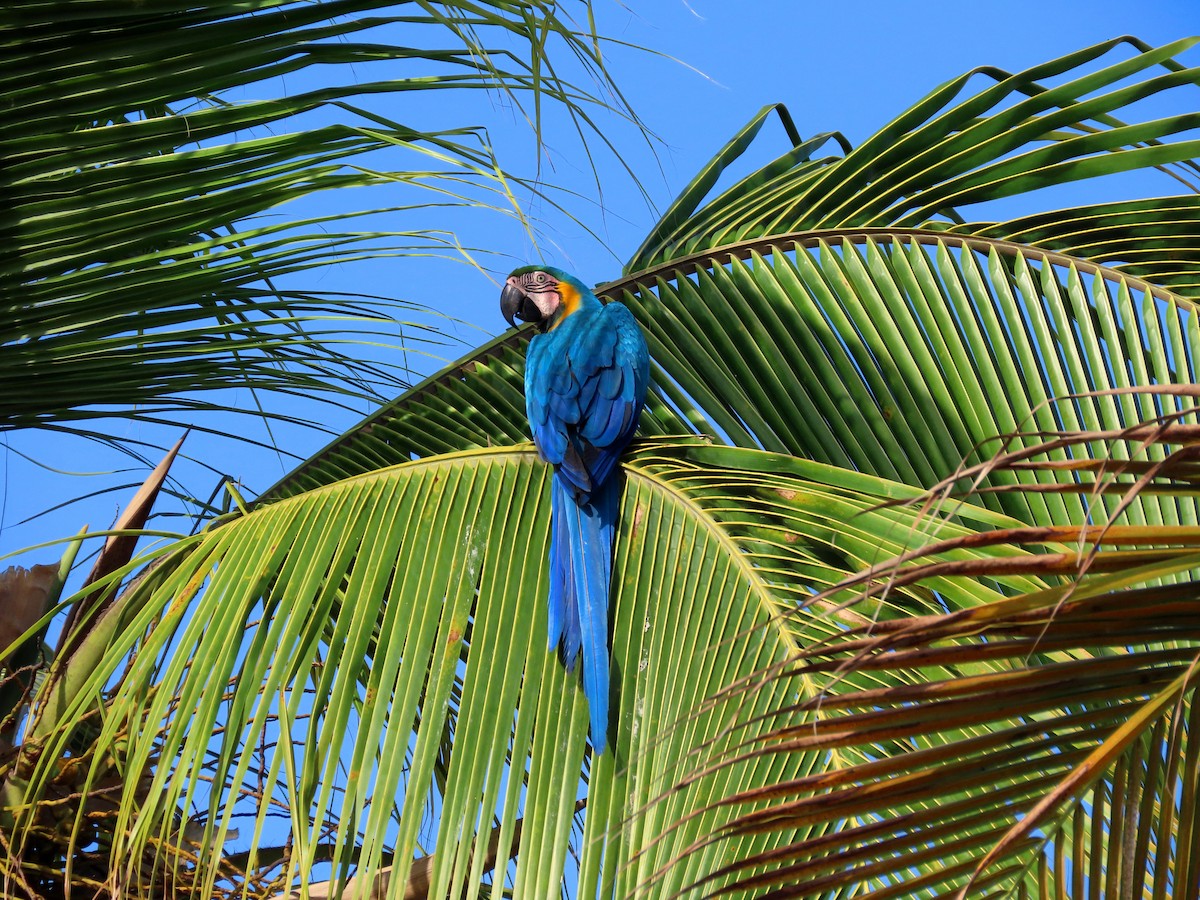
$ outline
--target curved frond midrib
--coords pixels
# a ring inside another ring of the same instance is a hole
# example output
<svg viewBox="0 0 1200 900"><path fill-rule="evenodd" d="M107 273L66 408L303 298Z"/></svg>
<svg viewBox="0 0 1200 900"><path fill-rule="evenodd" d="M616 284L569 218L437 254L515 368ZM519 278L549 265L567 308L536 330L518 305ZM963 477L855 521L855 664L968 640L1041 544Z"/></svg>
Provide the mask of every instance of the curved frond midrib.
<svg viewBox="0 0 1200 900"><path fill-rule="evenodd" d="M627 478L638 480L670 498L671 502L683 509L724 551L753 590L766 617L771 621L779 621L778 607L783 602L737 543L705 507L668 480L661 478L648 468L639 466L636 457L622 462L622 469ZM346 484L379 477L387 473L402 470L413 471L449 468L474 460L507 458L538 461L538 453L532 441L509 446L470 449L442 455L422 458L383 469L358 474L267 505L306 502L306 497L342 490ZM779 627L775 631L791 653L800 648L788 629Z"/></svg>
<svg viewBox="0 0 1200 900"><path fill-rule="evenodd" d="M710 513L693 498L647 469L639 468L635 465L625 464L623 468L627 478L638 480L670 497L674 503L685 509L713 540L723 549L747 582L751 585L766 618L771 623L781 622L778 609L782 602L743 551ZM775 627L776 636L787 648L790 655L800 649L794 637L785 627Z"/></svg>
<svg viewBox="0 0 1200 900"><path fill-rule="evenodd" d="M659 278L670 278L678 274L688 275L708 267L713 260L728 257L746 260L757 254L769 253L783 244L805 249L845 241L857 244L889 238L906 240L929 246L943 244L984 253L994 250L1002 257L1032 259L1100 276L1115 284L1123 284L1163 300L1169 300L1193 308L1197 306L1195 302L1151 282L1083 258L1040 247L1006 240L929 229L885 227L847 227L786 232L727 244L674 259L632 273L601 286L596 293L603 299L616 299L622 291L632 291L640 284L652 284Z"/></svg>
<svg viewBox="0 0 1200 900"><path fill-rule="evenodd" d="M619 299L625 291L655 301L650 291L658 280L676 281L730 259L746 260L758 255L767 256L778 251L836 245L845 240L856 246L893 240L925 246L960 248L987 256L994 251L1000 258L1025 260L1098 276L1114 288L1139 293L1191 310L1196 308L1195 302L1151 282L1086 259L1043 248L1000 239L931 230L933 229L877 228L841 228L797 231L728 244L644 269L605 284L596 291L605 300ZM474 379L480 382L480 397L489 400L487 392L504 382L519 404L519 395L508 369L519 364L520 352L529 332L527 326L504 333L422 381L331 443L261 495L258 502L271 501L304 486L304 481L328 478L327 465L335 475L340 460L354 456L354 447L375 427L395 428L404 435L420 423L405 422L407 414L423 420L440 401L459 403L454 384ZM465 442L479 443L487 437L478 425L456 422ZM670 359L659 360L670 380L678 376ZM466 404L481 402L470 391ZM486 370L487 378L480 381L477 366ZM512 416L524 416L514 409Z"/></svg>

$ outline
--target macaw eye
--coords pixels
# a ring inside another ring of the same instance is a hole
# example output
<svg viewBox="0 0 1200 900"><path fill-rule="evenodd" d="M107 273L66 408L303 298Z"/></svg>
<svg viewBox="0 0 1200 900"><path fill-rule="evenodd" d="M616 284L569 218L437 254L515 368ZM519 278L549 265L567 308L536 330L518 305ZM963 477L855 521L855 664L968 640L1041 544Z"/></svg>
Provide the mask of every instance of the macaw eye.
<svg viewBox="0 0 1200 900"><path fill-rule="evenodd" d="M553 280L547 273L540 271L534 271L525 275L523 280L524 286L528 289L536 290L545 288L553 285Z"/></svg>

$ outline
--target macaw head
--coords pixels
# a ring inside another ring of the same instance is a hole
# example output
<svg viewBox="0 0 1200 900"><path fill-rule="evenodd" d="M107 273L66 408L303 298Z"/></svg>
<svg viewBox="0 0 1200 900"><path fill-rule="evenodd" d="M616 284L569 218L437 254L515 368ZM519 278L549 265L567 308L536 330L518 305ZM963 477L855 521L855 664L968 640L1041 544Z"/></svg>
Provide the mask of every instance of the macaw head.
<svg viewBox="0 0 1200 900"><path fill-rule="evenodd" d="M574 311L582 297L590 293L589 289L576 278L554 267L530 265L516 269L508 277L501 295L501 312L510 325L515 326L517 317L523 321L536 323L541 331L549 330L564 316Z"/></svg>

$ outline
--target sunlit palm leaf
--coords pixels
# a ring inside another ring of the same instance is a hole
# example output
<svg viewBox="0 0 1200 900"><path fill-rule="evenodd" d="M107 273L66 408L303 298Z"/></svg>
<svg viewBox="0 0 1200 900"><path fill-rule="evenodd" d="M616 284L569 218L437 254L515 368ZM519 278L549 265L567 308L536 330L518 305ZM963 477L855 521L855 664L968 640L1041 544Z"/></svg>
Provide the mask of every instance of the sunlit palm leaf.
<svg viewBox="0 0 1200 900"><path fill-rule="evenodd" d="M1152 582L1195 571L1200 562L1200 528L1166 528L1115 523L1105 528L1055 530L1053 535L1006 532L997 540L1027 542L1032 554L951 567L919 558L880 565L838 586L878 597L901 585L912 588L932 578L975 584L990 574L1087 572L1066 584L943 614L916 616L849 629L821 645L802 648L792 664L734 689L754 696L766 684L795 682L797 693L827 672L841 675L824 694L775 711L781 720L765 734L751 734L763 721L742 717L751 729L706 764L709 772L757 758L762 766L796 773L765 789L727 795L716 806L738 813L727 828L711 830L690 852L749 835L793 835L804 826L815 832L781 851L744 858L692 886L716 891L731 874L740 876L728 891L768 891L772 897L833 897L848 889L867 896L946 896L960 889L1015 891L1021 886L1033 895L1178 896L1195 895L1200 761L1195 738L1200 662L1200 612L1195 581L1156 587ZM1194 499L1195 429L1170 426L1159 438L1179 450L1151 470L1108 473L1115 488L1136 492L1148 474L1155 484L1185 484ZM803 773L804 762L812 752L833 754L819 772ZM936 670L981 666L971 677L941 678ZM1075 552L1037 546L1048 536L1077 545ZM887 687L858 689L849 685L869 673ZM1067 442L1083 446L1099 436L1081 434ZM966 542L951 538L940 550Z"/></svg>
<svg viewBox="0 0 1200 900"><path fill-rule="evenodd" d="M0 116L6 210L12 221L2 269L17 288L5 296L0 335L0 426L27 427L114 415L156 421L174 412L216 409L207 392L231 385L323 397L392 395L409 374L396 362L377 363L356 344L384 344L394 349L431 340L425 329L404 322L412 308L397 299L310 293L285 276L358 257L459 252L453 236L428 229L410 215L433 206L486 207L521 220L512 203L513 184L494 159L483 128L422 129L418 122L397 122L348 101L376 94L480 89L506 92L539 130L542 103L559 105L585 130L592 129L584 105L605 106L582 86L563 81L548 64L552 53L574 57L587 76L607 82L592 33L578 33L551 4L488 3L393 9L383 0L137 4L24 0L6 5L0 24L8 59L0 83L7 102ZM262 215L286 202L332 188L400 184L411 188L405 204L387 209L406 231L351 230L353 214L264 223ZM275 81L314 66L354 73L345 84L292 92ZM387 81L355 83L378 60L392 62ZM488 49L492 43L528 46L528 54ZM369 168L378 159L389 159L389 172Z"/></svg>
<svg viewBox="0 0 1200 900"><path fill-rule="evenodd" d="M498 817L502 861L516 820L523 820L513 878L520 896L552 896L563 875L587 724L584 695L545 647L546 469L527 448L506 448L435 457L338 483L271 504L182 545L87 638L112 662L136 654L107 708L103 732L91 755L91 784L104 784L115 754L124 770L155 773L147 783L128 781L116 829L115 858L131 862L122 878L138 880L157 843L175 840L179 811L196 809L204 844L221 847L231 826L253 827L252 850L242 857L250 879L285 837L267 816L272 808L292 810L291 851L278 888L309 878L333 847L335 873L348 867L367 880L382 860L402 882L415 847L434 852L433 894L479 888L487 846L470 838ZM677 778L693 747L735 718L789 703L792 685L696 710L696 700L852 625L910 610L969 608L997 595L996 587L947 585L937 606L927 592L896 591L885 604L855 602L839 613L828 603L801 619L776 615L810 594L808 584L826 585L912 543L917 513L905 508L872 510L880 501L914 496L908 488L798 460L688 441L644 444L629 461L614 582L615 751L593 761L580 880L629 890L725 818L704 810L710 795L761 787L769 769L733 766L677 795L670 805L626 834L620 823ZM114 674L103 664L63 684L57 721L71 722ZM775 845L750 836L727 856L688 859L671 871L680 885L734 859ZM192 888L232 887L230 871L204 850ZM46 725L31 736L51 743L33 766L36 778L53 779L60 731ZM455 734L443 782L432 779L448 715ZM178 851L163 851L154 878L183 877ZM1012 524L982 509L963 508L961 522ZM695 810L687 828L658 837L664 824ZM1029 589L1036 581L998 578L1005 591ZM429 809L436 810L436 835L422 836ZM963 524L945 523L946 534L965 534ZM430 543L430 533L457 537Z"/></svg>
<svg viewBox="0 0 1200 900"><path fill-rule="evenodd" d="M638 311L650 334L652 353L715 423L738 442L755 444L926 485L996 449L995 438L1033 424L1044 429L1130 425L1160 411L1151 397L1101 397L1082 402L1049 404L1050 398L1114 387L1191 379L1200 333L1192 305L1150 285L1117 278L1086 261L1043 257L1036 251L990 242L970 242L928 234L885 231L868 235L858 233L803 235L727 248L722 253L683 260L617 284L612 290ZM1102 349L1105 343L1131 360L1127 369L1110 366ZM1067 522L1078 510L1051 506L1040 514Z"/></svg>
<svg viewBox="0 0 1200 900"><path fill-rule="evenodd" d="M269 502L355 475L425 456L520 442L528 438L523 384L525 348L530 332L511 332L482 346L454 364L419 383L315 455L258 498L258 502ZM689 431L689 424L670 406L657 387L650 393L639 430L645 435L681 434Z"/></svg>
<svg viewBox="0 0 1200 900"><path fill-rule="evenodd" d="M648 333L658 395L645 426L651 431L699 430L747 446L782 452L929 487L959 468L987 458L1000 446L999 437L1033 426L1044 430L1121 428L1179 407L1169 395L1108 394L1051 402L1070 394L1194 380L1200 361L1200 322L1190 301L1091 263L996 241L900 230L856 231L796 235L748 243L667 264L606 286L602 294L630 305ZM301 475L267 493L271 497L419 455L513 440L524 433L521 336L508 336L475 352L385 409L300 469ZM1031 523L1073 523L1086 509L1078 497L1033 493L984 496L980 501ZM1148 522L1196 521L1191 505L1149 495L1138 498L1136 514ZM1052 475L1013 471L1004 475L1012 482L1053 481ZM1111 365L1111 352L1122 353L1129 366Z"/></svg>
<svg viewBox="0 0 1200 900"><path fill-rule="evenodd" d="M1123 427L1163 411L1147 396L1098 397L1082 403L1048 401L1066 394L1195 379L1198 334L1195 312L1184 298L1131 275L1174 272L1167 283L1185 289L1196 268L1172 248L1195 245L1193 198L1129 201L1090 238L1083 210L1048 212L1002 224L940 225L938 231L868 227L895 197L863 172L881 173L890 160L914 170L903 189L947 190L952 178L980 180L980 166L1002 166L1013 192L1060 182L1072 173L1061 167L1023 168L1009 162L1020 148L1037 148L1048 134L1065 155L1097 152L1058 130L1076 114L1094 120L1075 136L1119 128L1112 116L1144 93L1158 93L1187 111L1150 124L1159 130L1142 142L1155 146L1189 121L1191 103L1179 91L1194 88L1194 72L1170 58L1190 46L1188 40L1154 50L1123 40L1108 42L1007 78L990 69L977 76L996 82L953 106L972 75L951 81L839 161L810 157L837 134L801 141L785 111L778 110L796 149L700 207L705 195L757 134L776 106L762 111L688 187L629 265L635 272L604 287L603 295L629 303L650 329L659 389L690 429L927 486L992 453L997 437L1034 424L1041 429ZM1071 522L1081 507L1060 497L1014 496L983 499L1029 521ZM499 443L521 433L520 402L506 392L499 420L475 413L471 441ZM519 337L480 351L488 383L520 384ZM1146 521L1193 521L1191 509L1144 499ZM332 478L364 470L336 445L320 458ZM1087 157L1088 165L1116 173L1126 167L1127 147ZM471 374L472 356L430 382L438 392ZM416 421L411 436L386 438L410 449L436 420L431 414ZM1091 96L1122 80L1142 77L1139 88ZM1186 160L1186 142L1155 156ZM1028 240L1066 252L1042 252L1009 239ZM745 221L745 227L714 225L723 215ZM452 438L426 452L437 452L464 447ZM1036 80L1061 77L1066 83L1048 90ZM340 442L346 446L369 440L359 433ZM1128 357L1129 366L1111 365L1114 355ZM821 215L822 204L845 213ZM400 462L384 450L379 461Z"/></svg>
<svg viewBox="0 0 1200 900"><path fill-rule="evenodd" d="M1159 120L1129 116L1137 97L1195 89L1195 73L1171 59L1191 42L1155 49L1117 40L1012 76L986 70L987 85L960 102L972 75L953 80L844 157L817 156L836 134L802 141L783 112L794 149L702 207L701 202L771 113L760 114L688 188L606 296L626 302L646 328L657 368L644 433L706 432L711 439L650 437L629 455L613 596L614 752L588 759L584 699L545 648L546 471L524 444L521 332L498 339L394 402L265 494L252 511L175 547L96 624L31 735L47 749L15 772L64 802L66 831L15 802L25 844L70 832L84 848L96 816L110 816L121 877L137 887L271 892L351 874L368 889L385 869L397 897L416 853L436 895L473 896L488 882L540 900L576 879L581 897L777 890L779 896L941 896L966 884L997 891L1088 890L1124 897L1151 863L1158 897L1198 883L1196 876L1196 605L1195 419L1184 388L1149 394L1143 386L1196 380L1200 325L1187 298L1134 275L1156 274L1183 293L1193 284L1191 199L1096 205L1094 225L1072 210L966 225L961 207L1075 179L1164 164L1188 178L1194 103ZM59 765L71 721L110 690L100 742L75 763ZM234 823L251 833L250 851L221 856ZM120 809L74 805L101 790L122 792ZM1153 416L1171 416L1173 432L1124 431ZM1029 449L1056 430L1074 433L1031 459ZM572 816L586 789L586 823L573 841ZM988 463L1006 440L1007 466Z"/></svg>
<svg viewBox="0 0 1200 900"><path fill-rule="evenodd" d="M1196 251L1200 243L1200 205L1194 194L1098 204L1024 216L1000 224L974 223L950 229L955 232L974 234L1044 247L1072 255L1110 263L1117 270L1168 288L1193 300L1200 296L1200 254Z"/></svg>
<svg viewBox="0 0 1200 900"><path fill-rule="evenodd" d="M965 207L1073 181L1157 168L1177 178L1163 183L1175 191L1181 181L1194 191L1200 171L1192 160L1200 151L1200 142L1187 138L1199 123L1192 112L1199 73L1172 58L1195 45L1193 38L1154 48L1128 37L1099 44L1013 75L987 66L947 82L845 155L810 161L811 148L792 134L796 149L699 207L702 191L716 181L707 170L682 194L676 208L626 265L627 273L653 267L672 259L751 239L806 230L860 227L935 227L999 238L1030 237L1028 215L1009 223L960 224ZM1105 207L1115 213L1092 223L1074 210L1043 213L1039 221L1051 224L1030 243L1103 262L1138 276L1167 269L1177 275L1170 284L1188 296L1195 280L1182 276L1170 242L1136 234L1146 218L1195 245L1196 223L1193 214L1163 215L1175 203L1154 204L1157 212L1119 219L1122 204ZM731 165L761 124L767 109L713 161L721 170ZM1153 119L1138 103L1150 96L1179 111ZM1078 223L1070 232L1057 226L1066 219ZM1136 240L1139 254L1130 258L1129 243Z"/></svg>

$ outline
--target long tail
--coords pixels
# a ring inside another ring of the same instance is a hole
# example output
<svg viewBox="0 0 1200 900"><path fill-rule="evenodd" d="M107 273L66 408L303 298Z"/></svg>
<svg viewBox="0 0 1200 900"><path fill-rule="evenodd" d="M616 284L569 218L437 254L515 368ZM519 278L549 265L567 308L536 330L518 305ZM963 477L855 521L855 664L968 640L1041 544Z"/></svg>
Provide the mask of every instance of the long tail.
<svg viewBox="0 0 1200 900"><path fill-rule="evenodd" d="M577 499L570 485L556 474L552 485L552 536L550 562L549 644L552 650L558 644L567 670L572 672L577 655L582 650L584 691L588 700L593 745L597 753L603 752L607 743L609 690L608 605L613 555L613 540L620 489L617 477L611 477L593 492L587 501Z"/></svg>

